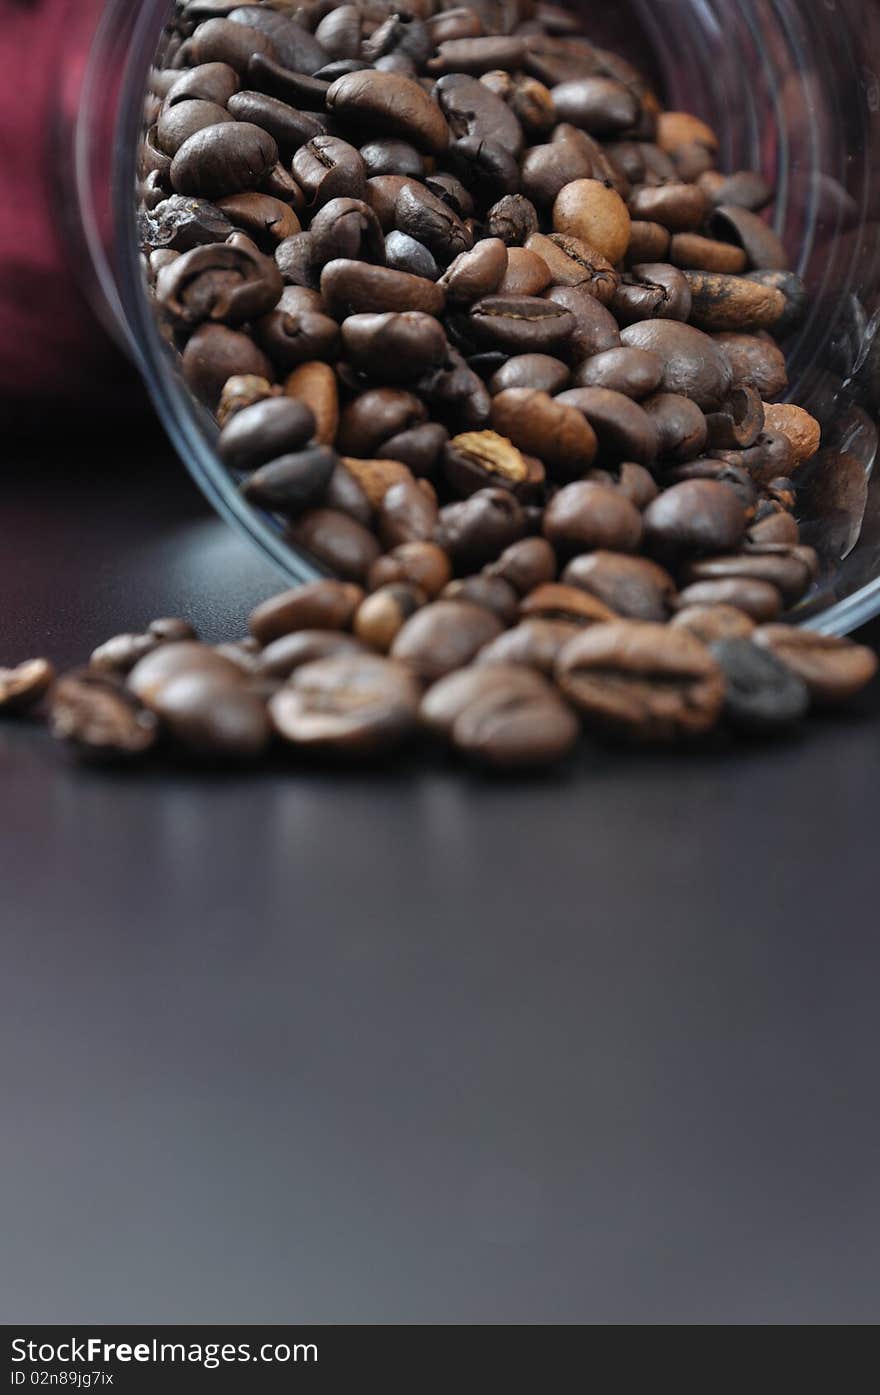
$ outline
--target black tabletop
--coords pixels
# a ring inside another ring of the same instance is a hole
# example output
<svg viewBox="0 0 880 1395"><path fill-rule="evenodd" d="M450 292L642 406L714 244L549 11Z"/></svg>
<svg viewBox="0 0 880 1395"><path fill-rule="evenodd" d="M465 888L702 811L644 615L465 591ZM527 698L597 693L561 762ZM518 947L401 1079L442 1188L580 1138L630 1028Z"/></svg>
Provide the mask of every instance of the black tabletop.
<svg viewBox="0 0 880 1395"><path fill-rule="evenodd" d="M880 1024L880 946L874 872L880 792L880 695L875 687L849 720L813 721L802 737L780 745L718 746L700 755L585 753L570 775L494 782L439 763L356 773L288 769L279 774L103 773L77 769L38 727L0 727L2 973L0 977L0 1095L4 1142L0 1311L5 1321L274 1322L875 1322L877 1313L879 1116L875 1106ZM209 513L161 441L87 448L74 437L51 454L20 441L3 469L0 640L5 662L44 652L77 662L100 640L163 613L187 613L211 639L238 635L250 606L278 587L269 565Z"/></svg>

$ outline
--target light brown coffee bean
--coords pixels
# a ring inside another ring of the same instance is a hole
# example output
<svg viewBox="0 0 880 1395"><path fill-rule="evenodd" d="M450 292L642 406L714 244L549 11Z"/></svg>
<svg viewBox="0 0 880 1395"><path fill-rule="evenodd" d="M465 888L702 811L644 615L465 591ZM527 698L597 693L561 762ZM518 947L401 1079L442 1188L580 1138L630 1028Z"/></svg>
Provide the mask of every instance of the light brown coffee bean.
<svg viewBox="0 0 880 1395"><path fill-rule="evenodd" d="M587 243L614 265L627 253L631 227L630 213L619 193L597 180L580 178L565 185L557 194L553 207L553 225L556 232L571 234Z"/></svg>
<svg viewBox="0 0 880 1395"><path fill-rule="evenodd" d="M26 661L13 668L0 668L0 714L28 712L37 706L52 686L56 676L54 667L47 659L39 658Z"/></svg>
<svg viewBox="0 0 880 1395"><path fill-rule="evenodd" d="M369 570L367 584L372 593L387 585L405 583L415 585L433 599L442 591L451 578L452 570L449 556L442 548L432 542L417 542L400 546L378 559Z"/></svg>
<svg viewBox="0 0 880 1395"><path fill-rule="evenodd" d="M552 475L561 479L569 479L584 474L595 458L597 449L596 433L583 413L544 392L523 387L504 390L493 397L491 411L492 423L498 433L508 438L523 452L540 457Z"/></svg>
<svg viewBox="0 0 880 1395"><path fill-rule="evenodd" d="M847 639L801 628L772 624L759 627L752 637L757 644L770 651L805 682L813 703L819 706L831 706L846 702L870 682L878 671L878 658L872 649Z"/></svg>

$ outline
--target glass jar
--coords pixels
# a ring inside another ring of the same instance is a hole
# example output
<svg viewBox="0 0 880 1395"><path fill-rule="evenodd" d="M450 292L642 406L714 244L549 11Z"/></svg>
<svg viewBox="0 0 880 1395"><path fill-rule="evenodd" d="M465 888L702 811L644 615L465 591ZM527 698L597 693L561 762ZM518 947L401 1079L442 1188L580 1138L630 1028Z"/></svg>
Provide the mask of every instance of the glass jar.
<svg viewBox="0 0 880 1395"><path fill-rule="evenodd" d="M788 399L806 407L823 423L823 451L804 470L799 506L803 540L818 548L823 574L792 617L827 633L845 633L880 612L880 481L873 475L880 394L880 7L858 0L618 0L614 6L587 7L584 0L571 0L572 9L585 8L587 35L630 58L649 76L667 107L690 111L707 121L720 137L719 169L760 169L777 190L772 219L810 293L809 312L785 346L789 367ZM78 209L79 235L88 258L93 296L134 358L175 447L216 510L256 541L292 582L312 578L318 571L286 543L272 519L247 505L215 453L216 427L211 416L194 402L175 370L145 295L136 232L136 164L150 70L173 5L167 0L111 0L100 6L73 0L77 26L96 25L76 107L65 122L71 183L66 205Z"/></svg>

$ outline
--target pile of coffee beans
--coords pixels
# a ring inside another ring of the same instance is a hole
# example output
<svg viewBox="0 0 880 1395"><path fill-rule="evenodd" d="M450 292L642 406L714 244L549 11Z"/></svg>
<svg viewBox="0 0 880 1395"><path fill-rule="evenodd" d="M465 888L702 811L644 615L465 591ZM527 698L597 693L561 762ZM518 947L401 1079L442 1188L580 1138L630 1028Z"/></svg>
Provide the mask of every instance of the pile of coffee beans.
<svg viewBox="0 0 880 1395"><path fill-rule="evenodd" d="M1 676L0 704L20 710L47 697L53 731L90 755L141 757L159 745L201 759L259 759L270 749L381 756L422 731L489 766L541 765L566 755L582 729L643 741L693 740L722 725L755 733L790 727L812 706L847 701L876 671L872 651L780 622L816 582L819 559L799 538L797 472L820 448L820 424L800 406L779 401L788 386L783 344L804 314L807 296L766 216L774 190L756 171L719 172L716 133L692 114L665 110L630 62L588 41L571 12L539 0L413 0L402 10L388 0L283 0L242 6L222 0L180 0L152 78L138 172L144 276L162 334L190 391L215 419L217 454L242 494L328 577L282 595L255 611L247 640L217 647L198 642L184 621L162 621L104 644L85 669L58 679L39 661Z"/></svg>
<svg viewBox="0 0 880 1395"><path fill-rule="evenodd" d="M217 646L200 642L186 620L155 619L144 632L116 636L95 650L86 666L57 678L47 660L34 660L0 674L0 712L46 712L53 733L92 761L141 761L153 751L214 765L282 759L283 753L340 758L384 758L420 737L436 740L480 765L502 769L554 765L572 751L581 732L649 744L695 740L718 728L765 735L790 729L811 709L843 704L874 677L877 657L867 646L778 623L757 624L747 612L727 604L685 606L669 624L652 618L672 583L658 564L600 549L569 564L558 580L556 553L548 541L534 537L518 540L480 572L432 591L410 580L390 580L369 593L355 583L326 578L274 596L251 613L247 637ZM627 601L647 618L626 618L614 602Z"/></svg>

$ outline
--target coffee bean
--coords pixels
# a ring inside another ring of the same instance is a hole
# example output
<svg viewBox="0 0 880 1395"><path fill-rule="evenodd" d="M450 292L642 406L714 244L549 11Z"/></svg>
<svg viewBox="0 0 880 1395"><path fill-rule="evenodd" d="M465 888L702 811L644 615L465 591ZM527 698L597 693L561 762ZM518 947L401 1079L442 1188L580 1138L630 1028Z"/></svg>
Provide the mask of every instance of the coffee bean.
<svg viewBox="0 0 880 1395"><path fill-rule="evenodd" d="M576 320L571 312L551 301L535 297L510 297L488 296L474 303L468 317L468 329L478 344L512 353L543 352L563 344L573 331Z"/></svg>
<svg viewBox="0 0 880 1395"><path fill-rule="evenodd" d="M788 257L782 242L768 224L749 209L732 205L722 205L715 208L708 218L708 228L714 237L741 247L745 252L752 267L768 270L786 270L789 264Z"/></svg>
<svg viewBox="0 0 880 1395"><path fill-rule="evenodd" d="M629 213L633 219L659 223L673 233L697 230L703 223L707 209L707 198L697 185L671 181L654 187L646 184L632 190L628 201Z"/></svg>
<svg viewBox="0 0 880 1395"><path fill-rule="evenodd" d="M481 648L501 632L502 625L491 611L466 601L438 600L417 611L404 625L396 637L391 649L392 657L408 666L422 681L432 682L443 675L468 663Z"/></svg>
<svg viewBox="0 0 880 1395"><path fill-rule="evenodd" d="M659 622L667 620L675 592L675 584L672 577L661 567L647 559L604 550L573 557L562 574L563 584L580 588L596 598L618 615L627 618Z"/></svg>
<svg viewBox="0 0 880 1395"><path fill-rule="evenodd" d="M317 118L308 112L300 110L286 102L262 92L240 91L229 98L228 111L238 120L252 123L259 126L271 135L282 152L291 155L317 137L324 135L323 125Z"/></svg>
<svg viewBox="0 0 880 1395"><path fill-rule="evenodd" d="M89 668L94 671L124 676L129 673L140 660L157 649L162 641L153 633L125 633L113 637L100 645L91 653L89 660Z"/></svg>
<svg viewBox="0 0 880 1395"><path fill-rule="evenodd" d="M684 145L699 144L713 153L718 147L718 139L711 127L688 112L667 111L659 114L657 124L657 142L661 149L669 153L673 153Z"/></svg>
<svg viewBox="0 0 880 1395"><path fill-rule="evenodd" d="M772 545L763 545L738 554L707 557L690 564L684 577L688 582L732 578L752 579L768 582L778 590L787 605L793 605L806 593L815 575L812 550Z"/></svg>
<svg viewBox="0 0 880 1395"><path fill-rule="evenodd" d="M445 289L425 278L381 266L369 266L357 261L343 259L330 261L321 272L321 292L330 312L340 320L351 314L413 311L440 316L445 306Z"/></svg>
<svg viewBox="0 0 880 1395"><path fill-rule="evenodd" d="M192 641L162 643L137 662L128 675L127 687L140 701L152 708L163 688L174 678L197 671L214 676L220 683L238 683L241 677L240 667L206 644Z"/></svg>
<svg viewBox="0 0 880 1395"><path fill-rule="evenodd" d="M343 4L323 16L315 31L315 38L330 58L356 58L360 52L362 33L362 19L358 6L351 4Z"/></svg>
<svg viewBox="0 0 880 1395"><path fill-rule="evenodd" d="M264 54L254 54L248 62L246 76L249 86L280 99L296 108L312 112L324 112L325 100L330 83L314 76L292 71Z"/></svg>
<svg viewBox="0 0 880 1395"><path fill-rule="evenodd" d="M284 687L268 703L271 720L281 738L298 748L351 757L368 757L393 750L414 733L419 697L417 684L403 666L372 654L354 654L325 659L298 668Z"/></svg>
<svg viewBox="0 0 880 1395"><path fill-rule="evenodd" d="M311 208L319 209L337 198L363 200L366 193L366 170L359 152L354 146L334 135L320 134L311 138L296 151L291 168L294 177L302 189Z"/></svg>
<svg viewBox="0 0 880 1395"><path fill-rule="evenodd" d="M787 439L791 446L793 454L793 461L795 468L816 454L821 442L821 428L819 422L802 408L790 403L782 404L765 404L764 409L764 427L767 432L781 434Z"/></svg>
<svg viewBox="0 0 880 1395"><path fill-rule="evenodd" d="M280 636L255 656L255 672L268 679L285 680L298 668L308 663L342 654L364 653L365 646L361 639L340 630L304 629Z"/></svg>
<svg viewBox="0 0 880 1395"><path fill-rule="evenodd" d="M719 604L712 605L696 604L686 607L678 612L670 622L673 626L688 629L706 644L721 640L748 638L755 631L756 623L751 616L731 605Z"/></svg>
<svg viewBox="0 0 880 1395"><path fill-rule="evenodd" d="M288 397L268 399L243 408L234 415L220 434L218 450L222 460L230 469L245 470L252 469L281 455L299 450L312 438L315 428L315 419L307 404Z"/></svg>
<svg viewBox="0 0 880 1395"><path fill-rule="evenodd" d="M490 393L495 396L508 389L519 388L533 389L553 395L566 387L570 378L569 368L560 360L544 354L523 354L508 358L491 377L488 384Z"/></svg>
<svg viewBox="0 0 880 1395"><path fill-rule="evenodd" d="M774 620L782 611L782 600L779 590L769 582L747 577L722 577L693 582L685 586L679 593L676 604L682 610L700 606L719 606L730 607L743 611L758 623Z"/></svg>
<svg viewBox="0 0 880 1395"><path fill-rule="evenodd" d="M255 54L263 54L270 58L277 57L277 51L269 36L248 24L237 24L220 17L208 19L197 27L190 41L191 56L196 64L223 63L239 73L246 71L251 57Z"/></svg>
<svg viewBox="0 0 880 1395"><path fill-rule="evenodd" d="M595 549L629 552L637 551L642 535L642 518L634 505L615 489L584 481L579 481L563 486L546 507L543 523L544 535L561 557L570 557L580 552Z"/></svg>
<svg viewBox="0 0 880 1395"><path fill-rule="evenodd" d="M368 587L372 593L385 586L402 583L416 586L430 598L436 597L444 588L452 576L451 565L447 553L434 543L418 542L400 545L373 563L368 574Z"/></svg>
<svg viewBox="0 0 880 1395"><path fill-rule="evenodd" d="M414 311L377 314L360 314L349 316L342 324L343 351L351 364L362 373L380 373L388 381L406 381L418 378L431 368L442 364L446 356L446 337L440 324L431 316Z"/></svg>
<svg viewBox="0 0 880 1395"><path fill-rule="evenodd" d="M48 660L40 658L26 661L13 668L0 668L0 714L28 712L38 705L55 681L55 669Z"/></svg>
<svg viewBox="0 0 880 1395"><path fill-rule="evenodd" d="M754 388L763 400L767 401L781 394L788 385L787 371L783 353L767 334L751 335L727 332L715 335L716 345L722 349L731 366L733 377L733 386L748 386Z"/></svg>
<svg viewBox="0 0 880 1395"><path fill-rule="evenodd" d="M202 324L190 337L182 356L182 368L185 381L194 395L212 408L216 406L225 383L234 375L252 375L269 379L275 378L271 361L261 352L248 335L219 324Z"/></svg>
<svg viewBox="0 0 880 1395"><path fill-rule="evenodd" d="M83 758L103 762L131 760L144 756L159 740L159 721L117 677L88 670L80 670L63 675L52 689L49 716L50 733L57 739L67 741Z"/></svg>
<svg viewBox="0 0 880 1395"><path fill-rule="evenodd" d="M710 337L692 326L668 320L656 320L627 326L620 336L625 346L643 349L656 354L664 364L661 390L692 398L704 410L712 411L723 402L730 390L732 375L727 358Z"/></svg>
<svg viewBox="0 0 880 1395"><path fill-rule="evenodd" d="M393 485L385 492L377 517L377 529L380 541L387 551L403 544L430 540L437 526L438 514L436 500L423 485L410 478Z"/></svg>
<svg viewBox="0 0 880 1395"><path fill-rule="evenodd" d="M612 484L642 512L656 497L659 491L657 483L647 468L634 462L627 461L620 464L616 476L612 476ZM590 478L596 472L591 472Z"/></svg>
<svg viewBox="0 0 880 1395"><path fill-rule="evenodd" d="M692 306L690 320L698 328L709 331L730 331L751 333L776 327L785 312L785 299L780 291L743 277L703 271L687 271L686 275L691 291Z"/></svg>
<svg viewBox="0 0 880 1395"><path fill-rule="evenodd" d="M653 555L668 561L709 553L720 553L737 546L744 534L746 522L745 511L733 491L723 484L715 481L695 479L678 484L664 491L649 505L644 514L645 546Z"/></svg>
<svg viewBox="0 0 880 1395"><path fill-rule="evenodd" d="M427 603L428 597L419 587L405 583L394 583L380 588L365 599L357 611L354 622L354 629L358 638L375 650L387 653L398 633L410 616Z"/></svg>
<svg viewBox="0 0 880 1395"><path fill-rule="evenodd" d="M317 289L320 281L321 265L316 255L315 241L310 231L293 235L279 244L275 251L275 260L286 285Z"/></svg>
<svg viewBox="0 0 880 1395"><path fill-rule="evenodd" d="M337 381L332 368L326 363L311 361L299 365L286 379L284 390L286 396L298 400L311 411L315 424L313 433L316 440L323 445L330 445L335 441L339 420L339 407Z"/></svg>
<svg viewBox="0 0 880 1395"><path fill-rule="evenodd" d="M553 225L556 232L570 234L583 240L613 264L617 262L625 255L629 243L631 220L627 206L616 191L593 178L578 178L566 184L557 194L553 206Z"/></svg>
<svg viewBox="0 0 880 1395"><path fill-rule="evenodd" d="M173 158L186 140L198 131L213 126L234 121L235 117L223 107L213 102L191 99L165 108L158 118L156 135L158 144L167 155Z"/></svg>
<svg viewBox="0 0 880 1395"><path fill-rule="evenodd" d="M576 387L590 387L607 389L637 400L642 399L657 391L663 374L663 362L657 355L640 349L622 347L609 349L595 354L578 364L572 375L572 385Z"/></svg>
<svg viewBox="0 0 880 1395"><path fill-rule="evenodd" d="M518 611L523 620L537 619L568 624L581 627L604 622L617 618L613 610L595 597L577 587L558 583L547 583L538 587L523 598Z"/></svg>
<svg viewBox="0 0 880 1395"><path fill-rule="evenodd" d="M440 109L417 83L397 73L366 70L349 74L340 78L332 84L326 95L327 109L341 122L382 135L390 135L411 141L419 149L430 155L442 155L448 145L450 133L446 120Z"/></svg>
<svg viewBox="0 0 880 1395"><path fill-rule="evenodd" d="M482 35L478 37L446 40L438 44L435 57L430 60L427 66L430 72L478 74L498 69L511 70L521 68L525 54L525 40L512 35Z"/></svg>
<svg viewBox="0 0 880 1395"><path fill-rule="evenodd" d="M526 250L538 256L547 269L548 279L558 286L583 287L603 305L611 304L620 283L620 276L609 261L580 238L569 234L556 232L548 235L534 233L528 238Z"/></svg>
<svg viewBox="0 0 880 1395"><path fill-rule="evenodd" d="M717 174L701 177L700 184L709 195L713 204L728 206L736 206L757 212L772 200L773 192L771 185L759 172L744 170L727 176Z"/></svg>
<svg viewBox="0 0 880 1395"><path fill-rule="evenodd" d="M551 286L545 298L570 311L575 319L574 329L566 341L563 352L575 365L600 352L620 347L621 343L620 331L613 316L585 286Z"/></svg>
<svg viewBox="0 0 880 1395"><path fill-rule="evenodd" d="M521 177L523 193L535 204L544 207L552 205L562 189L579 180L591 180L594 170L594 159L588 148L571 141L559 141L548 144L535 146L526 152L521 165ZM575 233L590 242L582 233Z"/></svg>
<svg viewBox="0 0 880 1395"><path fill-rule="evenodd" d="M547 264L537 253L521 247L508 248L506 270L502 280L495 289L503 296L529 296L540 295L551 282L551 272Z"/></svg>
<svg viewBox="0 0 880 1395"><path fill-rule="evenodd" d="M612 463L626 460L650 465L656 457L658 448L658 433L653 421L640 405L621 394L602 388L576 388L565 391L557 397L556 401L576 409L590 422L598 440L600 453Z"/></svg>
<svg viewBox="0 0 880 1395"><path fill-rule="evenodd" d="M147 632L151 635L163 642L177 642L185 640L192 640L197 638L195 629L189 622L180 617L160 617L150 622Z"/></svg>
<svg viewBox="0 0 880 1395"><path fill-rule="evenodd" d="M237 227L252 236L262 250L272 253L279 243L301 231L301 225L293 209L279 199L260 193L244 193L221 199L218 205Z"/></svg>
<svg viewBox="0 0 880 1395"><path fill-rule="evenodd" d="M708 433L707 419L700 408L688 398L676 394L656 393L642 401L642 406L655 426L658 442L658 455L666 461L683 462L698 457L706 446Z"/></svg>
<svg viewBox="0 0 880 1395"><path fill-rule="evenodd" d="M384 238L379 223L369 205L359 199L333 198L313 217L310 230L313 240L315 261L322 266L337 260L373 261L379 263L385 258Z"/></svg>
<svg viewBox="0 0 880 1395"><path fill-rule="evenodd" d="M542 766L556 762L569 752L578 736L578 722L571 710L561 701L552 686L536 672L521 666L493 666L459 670L441 679L426 693L419 713L425 726L446 737L457 751L495 768Z"/></svg>
<svg viewBox="0 0 880 1395"><path fill-rule="evenodd" d="M363 582L381 549L374 535L364 526L345 514L327 508L312 508L301 514L290 525L286 535L288 540L330 571L348 581Z"/></svg>
<svg viewBox="0 0 880 1395"><path fill-rule="evenodd" d="M459 353L450 346L446 362L413 384L415 389L433 411L454 433L482 429L488 425L490 414L490 399L488 391L481 379L467 364Z"/></svg>
<svg viewBox="0 0 880 1395"><path fill-rule="evenodd" d="M664 261L669 254L671 239L670 232L659 223L637 219L633 219L627 257L629 262L634 266L639 264Z"/></svg>
<svg viewBox="0 0 880 1395"><path fill-rule="evenodd" d="M279 61L288 69L297 73L312 74L327 62L327 54L314 36L302 25L271 8L255 5L234 8L230 17L234 22L255 27L270 40Z"/></svg>
<svg viewBox="0 0 880 1395"><path fill-rule="evenodd" d="M216 205L206 200L174 195L161 201L155 208L152 216L146 224L146 239L152 247L184 252L207 243L223 243L233 230L231 221Z"/></svg>
<svg viewBox="0 0 880 1395"><path fill-rule="evenodd" d="M541 463L523 455L510 440L494 431L461 433L446 445L444 453L444 472L446 480L455 494L460 497L468 496L483 488L496 487L509 489L520 499L536 498L544 482L544 470Z"/></svg>
<svg viewBox="0 0 880 1395"><path fill-rule="evenodd" d="M590 722L633 740L664 742L705 733L715 725L721 715L725 688L722 670L708 648L686 631L647 622L621 621L587 628L564 647L557 661L556 679L564 694Z"/></svg>
<svg viewBox="0 0 880 1395"><path fill-rule="evenodd" d="M544 583L555 581L557 569L555 553L549 543L543 537L524 538L505 549L498 558L486 567L487 574L507 581L520 595L524 595Z"/></svg>
<svg viewBox="0 0 880 1395"><path fill-rule="evenodd" d="M165 97L166 109L182 101L197 99L215 103L226 108L231 97L238 92L240 84L238 75L234 68L223 62L210 62L201 64L179 73L175 71L173 81Z"/></svg>
<svg viewBox="0 0 880 1395"><path fill-rule="evenodd" d="M872 649L844 638L790 626L769 624L759 627L754 634L754 641L772 654L805 682L811 701L818 706L831 706L848 701L874 678L878 667L877 657Z"/></svg>
<svg viewBox="0 0 880 1395"><path fill-rule="evenodd" d="M223 387L215 415L219 426L223 429L234 415L245 408L269 399L277 394L277 389L266 379L253 375L234 375L227 380Z"/></svg>
<svg viewBox="0 0 880 1395"><path fill-rule="evenodd" d="M305 288L297 287L286 287L273 311L256 322L254 330L257 339L279 369L285 372L301 364L319 359L335 360L339 349L339 329L335 321L321 312L296 308L296 296Z"/></svg>
<svg viewBox="0 0 880 1395"><path fill-rule="evenodd" d="M249 618L249 630L263 647L284 635L301 630L323 629L343 630L349 627L364 594L359 587L338 581L321 580L289 590L273 597L256 608Z"/></svg>
<svg viewBox="0 0 880 1395"><path fill-rule="evenodd" d="M643 263L636 265L626 274L615 292L611 305L612 310L619 323L624 326L648 319L688 320L691 314L692 294L689 280L685 274L671 265L662 263Z"/></svg>
<svg viewBox="0 0 880 1395"><path fill-rule="evenodd" d="M486 213L486 229L490 236L499 238L509 247L524 245L532 235L538 232L539 222L537 212L531 201L522 194L512 194L501 197Z"/></svg>
<svg viewBox="0 0 880 1395"><path fill-rule="evenodd" d="M450 206L425 187L411 181L403 184L396 196L393 218L397 229L427 246L441 264L446 265L462 252L469 250L473 239L466 225Z"/></svg>
<svg viewBox="0 0 880 1395"><path fill-rule="evenodd" d="M513 665L534 669L549 676L553 674L557 658L561 650L571 637L578 632L579 626L573 622L535 618L529 618L507 630L481 649L474 661L476 666Z"/></svg>
<svg viewBox="0 0 880 1395"><path fill-rule="evenodd" d="M638 117L639 103L633 92L624 84L603 76L592 76L568 81L553 88L551 94L557 118L583 129L596 136L611 136L635 125Z"/></svg>
<svg viewBox="0 0 880 1395"><path fill-rule="evenodd" d="M248 501L263 508L290 516L295 516L322 499L338 464L338 458L335 452L323 446L315 445L308 449L283 455L260 466L241 486L241 492Z"/></svg>
<svg viewBox="0 0 880 1395"><path fill-rule="evenodd" d="M595 458L597 447L595 431L582 413L545 393L525 388L509 388L497 394L492 401L492 421L497 431L507 437L528 454L540 454L549 470L556 477L564 480L581 476Z"/></svg>
<svg viewBox="0 0 880 1395"><path fill-rule="evenodd" d="M256 188L278 159L277 145L270 135L259 127L248 122L232 122L228 124L211 125L192 134L179 148L172 161L170 179L176 192L210 199Z"/></svg>
<svg viewBox="0 0 880 1395"><path fill-rule="evenodd" d="M491 238L480 241L473 249L459 254L439 280L446 290L448 300L453 303L468 304L484 296L490 295L497 289L508 268L508 251L500 239Z"/></svg>
<svg viewBox="0 0 880 1395"><path fill-rule="evenodd" d="M173 742L189 756L212 763L250 761L259 758L267 749L271 739L271 730L264 701L259 694L248 687L240 674L234 681L198 666L189 671L182 671L170 678L157 690L150 703Z"/></svg>
<svg viewBox="0 0 880 1395"><path fill-rule="evenodd" d="M728 722L739 730L758 733L770 732L793 725L806 714L810 701L807 685L799 675L771 652L748 638L726 638L712 642L711 649L724 674L725 688L724 715Z"/></svg>
<svg viewBox="0 0 880 1395"><path fill-rule="evenodd" d="M283 289L280 272L273 260L245 247L226 244L200 246L180 256L160 273L157 283L157 297L164 311L177 326L190 328L206 321L236 326L268 312L278 301Z"/></svg>
<svg viewBox="0 0 880 1395"><path fill-rule="evenodd" d="M743 250L728 243L708 238L693 232L675 233L670 240L669 255L670 261L678 267L716 273L739 275L747 269L747 257Z"/></svg>

